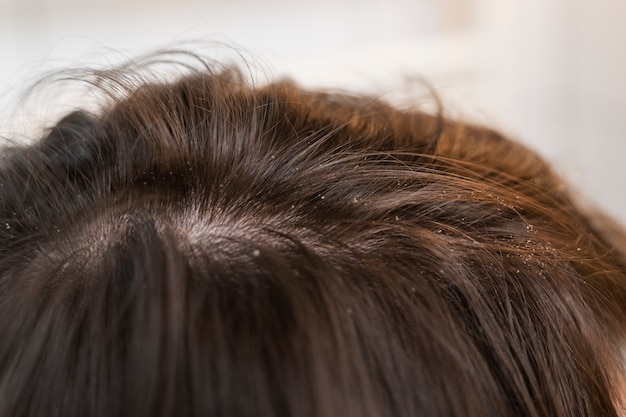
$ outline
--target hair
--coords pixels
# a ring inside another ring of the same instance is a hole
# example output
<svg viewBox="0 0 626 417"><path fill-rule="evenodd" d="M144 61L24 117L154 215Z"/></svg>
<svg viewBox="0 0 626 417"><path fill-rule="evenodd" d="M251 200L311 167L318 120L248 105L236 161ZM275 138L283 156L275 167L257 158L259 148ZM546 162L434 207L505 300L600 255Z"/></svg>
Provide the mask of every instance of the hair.
<svg viewBox="0 0 626 417"><path fill-rule="evenodd" d="M414 109L401 110L370 96L304 90L288 80L256 86L235 69L195 69L170 80L131 82L120 69L100 74L111 96L95 111L71 111L34 144L5 146L0 161L0 416L498 416L618 416L624 388L621 352L626 318L626 265L624 251L596 219L580 211L561 181L538 155L492 130Z"/></svg>

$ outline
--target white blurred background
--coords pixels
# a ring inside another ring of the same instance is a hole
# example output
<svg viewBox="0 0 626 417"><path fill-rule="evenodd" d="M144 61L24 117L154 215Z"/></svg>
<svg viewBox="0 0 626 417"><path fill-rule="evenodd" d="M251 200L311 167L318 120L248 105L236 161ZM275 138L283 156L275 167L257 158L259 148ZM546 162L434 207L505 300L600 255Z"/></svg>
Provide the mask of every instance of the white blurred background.
<svg viewBox="0 0 626 417"><path fill-rule="evenodd" d="M18 93L46 70L105 60L113 62L188 40L204 39L242 46L267 67L273 76L289 76L306 86L340 88L376 93L405 104L414 96L416 102L424 96L411 80L426 79L432 83L452 115L492 125L541 152L589 202L593 202L626 224L626 160L626 44L626 0L315 0L59 0L0 0L0 114L10 114ZM213 51L219 59L220 47Z"/></svg>

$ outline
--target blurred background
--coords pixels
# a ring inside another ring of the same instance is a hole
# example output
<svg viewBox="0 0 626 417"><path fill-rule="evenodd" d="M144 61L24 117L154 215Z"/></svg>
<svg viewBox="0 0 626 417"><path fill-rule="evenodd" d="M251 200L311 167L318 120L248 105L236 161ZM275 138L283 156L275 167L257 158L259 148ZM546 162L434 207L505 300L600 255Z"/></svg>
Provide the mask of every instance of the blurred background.
<svg viewBox="0 0 626 417"><path fill-rule="evenodd" d="M626 95L626 0L353 0L101 0L0 0L0 106L2 115L10 114L21 91L47 70L94 62L114 63L162 47L175 46L185 41L201 39L239 46L247 51L245 55L262 64L271 77L289 76L305 86L355 90L378 94L402 105L417 104L426 97L421 80L428 80L443 99L449 114L496 127L533 148L551 161L588 203L595 204L626 224ZM215 46L211 53L219 60L227 48ZM15 118L0 119L5 133Z"/></svg>

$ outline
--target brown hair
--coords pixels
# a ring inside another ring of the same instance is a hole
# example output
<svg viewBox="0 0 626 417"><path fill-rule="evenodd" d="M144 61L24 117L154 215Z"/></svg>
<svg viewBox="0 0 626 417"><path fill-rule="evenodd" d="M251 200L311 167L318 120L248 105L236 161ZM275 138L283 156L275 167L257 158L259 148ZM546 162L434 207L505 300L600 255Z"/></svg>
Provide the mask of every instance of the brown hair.
<svg viewBox="0 0 626 417"><path fill-rule="evenodd" d="M286 80L256 88L235 71L196 70L171 82L147 82L124 89L97 112L75 111L64 118L35 144L5 148L0 166L0 416L616 416L621 405L619 394L626 287L625 259L575 206L558 178L537 155L493 131L413 110L400 111L372 97L304 91ZM112 83L124 76L107 74Z"/></svg>

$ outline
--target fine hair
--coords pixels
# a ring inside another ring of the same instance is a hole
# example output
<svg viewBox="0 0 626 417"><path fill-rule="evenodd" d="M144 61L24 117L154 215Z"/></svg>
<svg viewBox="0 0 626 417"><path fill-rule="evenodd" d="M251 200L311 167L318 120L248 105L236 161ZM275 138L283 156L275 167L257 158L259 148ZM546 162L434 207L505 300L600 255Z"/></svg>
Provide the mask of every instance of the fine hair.
<svg viewBox="0 0 626 417"><path fill-rule="evenodd" d="M164 80L129 81L123 69L97 73L106 82L93 86L111 94L97 109L71 111L32 144L3 146L0 157L0 416L214 416L237 417L304 416L316 417L501 416L620 416L624 387L622 363L626 301L626 267L624 250L601 221L578 208L563 182L538 155L493 130L416 109L399 109L372 96L303 89L289 80L256 85L235 69L206 67Z"/></svg>

